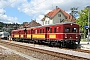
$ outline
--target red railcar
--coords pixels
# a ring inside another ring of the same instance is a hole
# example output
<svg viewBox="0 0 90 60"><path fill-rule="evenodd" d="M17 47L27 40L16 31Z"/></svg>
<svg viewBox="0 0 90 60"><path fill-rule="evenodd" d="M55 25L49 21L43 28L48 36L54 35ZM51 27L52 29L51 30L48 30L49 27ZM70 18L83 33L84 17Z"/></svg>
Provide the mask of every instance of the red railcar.
<svg viewBox="0 0 90 60"><path fill-rule="evenodd" d="M34 27L22 29L12 31L12 38L14 39L18 39L16 38L17 36L20 40L21 38L28 41L32 40L36 42L40 43L44 42L43 43L49 42L47 43L51 45L52 43L57 44L57 43L61 45L71 44L75 44L77 41L79 45L80 40L79 27L80 26L74 23L61 23L59 24L44 26ZM14 35L16 36L13 36Z"/></svg>
<svg viewBox="0 0 90 60"><path fill-rule="evenodd" d="M20 37L19 35L19 31L21 30L13 30L11 33L11 37L15 39L16 39Z"/></svg>

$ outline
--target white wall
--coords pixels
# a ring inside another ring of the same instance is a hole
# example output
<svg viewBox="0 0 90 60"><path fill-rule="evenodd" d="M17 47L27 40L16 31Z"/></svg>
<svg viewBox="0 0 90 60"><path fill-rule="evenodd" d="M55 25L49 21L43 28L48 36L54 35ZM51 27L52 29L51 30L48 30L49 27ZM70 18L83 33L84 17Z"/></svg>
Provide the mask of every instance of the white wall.
<svg viewBox="0 0 90 60"><path fill-rule="evenodd" d="M62 12L60 12L56 14L53 19L51 19L47 17L45 17L45 21L43 21L43 25L47 25L52 24L61 23L60 20L63 21L61 20L66 19ZM61 17L58 16L58 14L61 14Z"/></svg>
<svg viewBox="0 0 90 60"><path fill-rule="evenodd" d="M60 20L63 21L61 20L65 19L65 17L62 12L58 12L60 13L57 13L53 19L53 23L56 24L57 23L61 23ZM61 17L58 16L58 14L61 14Z"/></svg>
<svg viewBox="0 0 90 60"><path fill-rule="evenodd" d="M43 25L46 25L53 24L53 20L48 18L47 16L45 19L45 21L43 21Z"/></svg>

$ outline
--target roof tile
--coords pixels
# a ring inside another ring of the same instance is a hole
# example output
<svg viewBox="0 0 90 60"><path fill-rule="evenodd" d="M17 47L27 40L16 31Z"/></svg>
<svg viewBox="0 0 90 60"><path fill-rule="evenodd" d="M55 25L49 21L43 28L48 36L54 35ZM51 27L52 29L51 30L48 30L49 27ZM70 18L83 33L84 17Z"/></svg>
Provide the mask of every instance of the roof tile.
<svg viewBox="0 0 90 60"><path fill-rule="evenodd" d="M57 8L53 10L45 15L47 17L52 18L60 11L65 15L68 20L72 20L76 21L75 18L74 18L63 10L59 8ZM42 20L43 22L45 20L45 16Z"/></svg>

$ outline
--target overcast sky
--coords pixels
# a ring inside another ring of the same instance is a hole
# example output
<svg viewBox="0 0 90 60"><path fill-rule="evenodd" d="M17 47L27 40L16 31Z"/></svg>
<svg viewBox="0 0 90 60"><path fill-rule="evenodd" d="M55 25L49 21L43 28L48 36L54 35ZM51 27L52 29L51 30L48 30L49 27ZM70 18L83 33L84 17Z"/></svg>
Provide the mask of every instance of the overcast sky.
<svg viewBox="0 0 90 60"><path fill-rule="evenodd" d="M74 7L78 7L79 12L80 10L85 8L86 6L90 6L90 0L0 0L0 22L9 23L18 23L29 22L33 19L42 24L41 20L45 14L48 14L46 13L54 9L55 9L56 5L57 6L63 10L67 11L65 12L70 12L70 8Z"/></svg>

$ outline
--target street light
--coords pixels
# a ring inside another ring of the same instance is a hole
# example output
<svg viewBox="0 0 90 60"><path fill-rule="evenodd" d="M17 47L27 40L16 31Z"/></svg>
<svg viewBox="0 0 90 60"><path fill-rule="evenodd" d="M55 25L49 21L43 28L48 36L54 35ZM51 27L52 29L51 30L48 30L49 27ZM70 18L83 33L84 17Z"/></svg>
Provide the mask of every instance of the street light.
<svg viewBox="0 0 90 60"><path fill-rule="evenodd" d="M90 11L89 12L90 6L85 7L88 8L88 43L86 44L89 44L89 21L90 23L89 19L89 15Z"/></svg>

